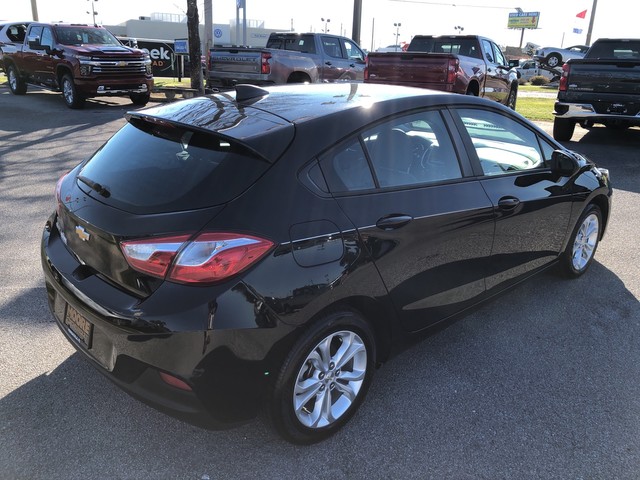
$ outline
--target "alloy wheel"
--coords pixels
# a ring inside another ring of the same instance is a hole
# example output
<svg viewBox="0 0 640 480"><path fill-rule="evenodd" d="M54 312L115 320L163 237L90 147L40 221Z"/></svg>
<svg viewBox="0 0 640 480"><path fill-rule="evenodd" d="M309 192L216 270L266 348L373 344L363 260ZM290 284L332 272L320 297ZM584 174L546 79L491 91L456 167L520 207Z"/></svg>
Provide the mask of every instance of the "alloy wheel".
<svg viewBox="0 0 640 480"><path fill-rule="evenodd" d="M321 428L332 424L346 412L356 399L364 382L367 370L367 349L361 337L352 331L338 331L327 336L314 347L305 359L296 377L293 394L293 404L296 417L307 428Z"/></svg>
<svg viewBox="0 0 640 480"><path fill-rule="evenodd" d="M593 255L598 242L599 230L599 221L598 217L594 212L585 217L575 237L572 253L572 263L573 267L576 271L580 271L586 267Z"/></svg>

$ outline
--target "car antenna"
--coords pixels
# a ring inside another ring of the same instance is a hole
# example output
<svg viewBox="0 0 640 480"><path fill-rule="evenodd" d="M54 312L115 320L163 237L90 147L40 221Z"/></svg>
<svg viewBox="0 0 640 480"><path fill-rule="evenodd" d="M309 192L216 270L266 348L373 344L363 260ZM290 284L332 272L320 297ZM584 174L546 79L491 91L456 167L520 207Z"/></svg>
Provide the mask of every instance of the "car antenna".
<svg viewBox="0 0 640 480"><path fill-rule="evenodd" d="M235 86L236 94L236 102L242 102L256 98L265 96L269 94L269 91L254 85L248 84L239 84Z"/></svg>

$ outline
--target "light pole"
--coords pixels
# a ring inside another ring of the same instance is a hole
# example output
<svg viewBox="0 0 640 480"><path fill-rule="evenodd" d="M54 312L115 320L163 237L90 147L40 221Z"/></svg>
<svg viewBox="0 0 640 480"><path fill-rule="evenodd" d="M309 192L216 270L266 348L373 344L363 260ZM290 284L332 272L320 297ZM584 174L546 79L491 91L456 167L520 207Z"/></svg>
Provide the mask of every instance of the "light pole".
<svg viewBox="0 0 640 480"><path fill-rule="evenodd" d="M464 27L460 26L454 26L454 30L455 30L460 34L461 34L463 30L464 32Z"/></svg>
<svg viewBox="0 0 640 480"><path fill-rule="evenodd" d="M95 26L96 24L95 16L99 14L97 13L99 12L95 11L94 4L95 1L99 1L97 0L86 0L91 2L91 12L88 11L85 13L93 15L92 16L92 21Z"/></svg>
<svg viewBox="0 0 640 480"><path fill-rule="evenodd" d="M329 18L325 19L326 18L321 18L321 21L324 22L324 33L328 33L329 31L328 27L328 23L330 23L330 19Z"/></svg>
<svg viewBox="0 0 640 480"><path fill-rule="evenodd" d="M401 23L399 22L393 24L396 29L395 38L396 36L395 45L395 50L396 52L398 48L399 32L399 28L401 27Z"/></svg>

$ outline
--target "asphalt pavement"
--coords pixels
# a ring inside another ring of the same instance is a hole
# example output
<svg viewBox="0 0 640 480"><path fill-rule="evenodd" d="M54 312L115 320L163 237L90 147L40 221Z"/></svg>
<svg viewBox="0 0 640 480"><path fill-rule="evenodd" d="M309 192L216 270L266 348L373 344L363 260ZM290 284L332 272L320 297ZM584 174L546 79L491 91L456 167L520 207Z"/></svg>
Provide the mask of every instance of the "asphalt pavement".
<svg viewBox="0 0 640 480"><path fill-rule="evenodd" d="M124 123L123 114L134 107L124 99L89 100L84 110L67 110L59 94L32 90L25 96L13 96L5 85L0 85L0 470L0 479L396 479L640 479L640 230L640 128L614 132L598 126L589 131L577 127L574 139L566 144L609 169L616 189L610 225L590 271L578 280L563 280L549 271L529 281L399 355L377 371L367 399L353 420L337 436L317 445L301 448L284 442L261 419L229 431L207 431L183 423L155 411L120 391L77 354L58 330L47 307L39 259L40 232L54 207L53 193L58 178L90 154ZM541 124L549 132L551 123Z"/></svg>

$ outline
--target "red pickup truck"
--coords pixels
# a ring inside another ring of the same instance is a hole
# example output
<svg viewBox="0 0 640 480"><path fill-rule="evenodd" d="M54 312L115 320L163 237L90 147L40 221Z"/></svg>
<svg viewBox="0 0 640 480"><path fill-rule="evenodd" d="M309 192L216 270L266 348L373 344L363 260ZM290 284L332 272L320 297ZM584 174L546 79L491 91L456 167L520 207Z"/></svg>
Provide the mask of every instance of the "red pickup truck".
<svg viewBox="0 0 640 480"><path fill-rule="evenodd" d="M148 102L153 84L150 56L141 50L125 47L107 30L100 26L84 25L30 23L23 44L4 44L2 48L2 57L3 67L7 75L11 92L17 95L26 94L28 83L62 92L66 105L71 108L81 108L86 98L100 96L127 95L135 105L144 105Z"/></svg>
<svg viewBox="0 0 640 480"><path fill-rule="evenodd" d="M472 35L460 36L432 36L420 35L413 38L406 52L368 53L364 83L382 83L412 86L491 98L515 110L518 85L516 70L509 67L506 58L497 44L487 38Z"/></svg>

